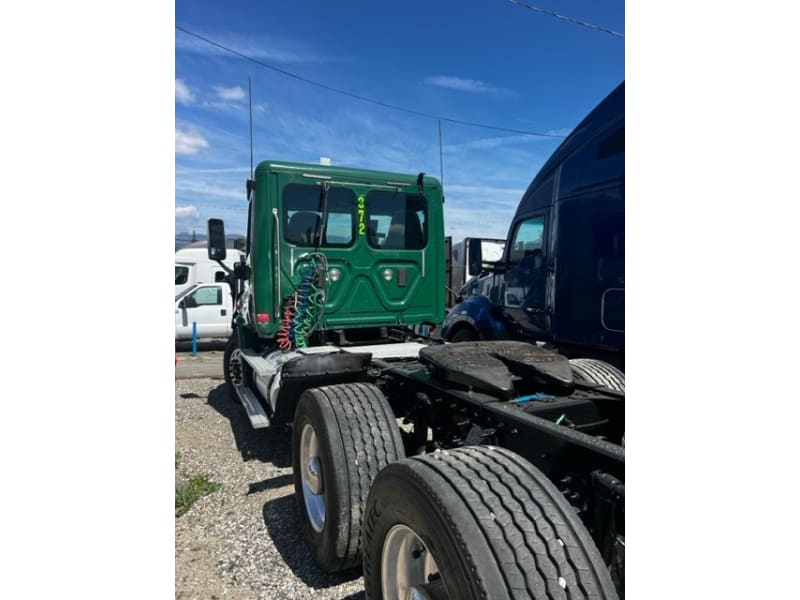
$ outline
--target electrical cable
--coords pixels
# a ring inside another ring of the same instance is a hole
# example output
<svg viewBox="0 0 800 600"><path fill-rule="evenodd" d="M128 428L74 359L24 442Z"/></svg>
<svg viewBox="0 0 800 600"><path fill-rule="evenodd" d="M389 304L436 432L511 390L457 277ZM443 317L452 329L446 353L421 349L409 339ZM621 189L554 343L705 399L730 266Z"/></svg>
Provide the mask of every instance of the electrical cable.
<svg viewBox="0 0 800 600"><path fill-rule="evenodd" d="M556 13L552 11L538 7L526 4L517 0L506 0L509 2L518 6L542 13L568 22L604 32L619 37L624 38L624 34L607 28L595 25Z"/></svg>

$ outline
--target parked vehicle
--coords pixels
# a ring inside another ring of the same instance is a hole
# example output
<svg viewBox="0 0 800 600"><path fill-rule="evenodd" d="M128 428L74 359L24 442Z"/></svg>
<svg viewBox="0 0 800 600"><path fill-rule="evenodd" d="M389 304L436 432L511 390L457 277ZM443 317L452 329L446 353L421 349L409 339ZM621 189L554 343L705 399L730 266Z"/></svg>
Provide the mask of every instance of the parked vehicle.
<svg viewBox="0 0 800 600"><path fill-rule="evenodd" d="M233 304L230 284L226 283L211 283L195 285L177 295L175 299L175 337L176 341L193 339L193 330L195 326L197 338L229 338L232 333Z"/></svg>
<svg viewBox="0 0 800 600"><path fill-rule="evenodd" d="M451 292L450 297L457 297L469 278L469 268L471 256L469 249L477 243L481 244L482 262L495 262L500 260L505 246L505 240L499 239L468 237L452 245L451 254L448 287ZM453 301L447 304L452 305Z"/></svg>
<svg viewBox="0 0 800 600"><path fill-rule="evenodd" d="M571 358L601 359L624 371L625 259L624 82L579 124L539 171L523 196L509 229L508 242L501 260L487 268L478 243L472 242L471 275L478 275L461 292L462 300L451 309L441 329L442 338L452 341L511 339L545 343Z"/></svg>
<svg viewBox="0 0 800 600"><path fill-rule="evenodd" d="M229 249L227 257L223 262L225 266L221 266L218 262L209 260L207 247L204 245L181 248L175 252L175 295L179 294L197 284L204 283L223 282L228 273L226 269L232 269L244 254L241 250Z"/></svg>
<svg viewBox="0 0 800 600"><path fill-rule="evenodd" d="M558 596L615 598L624 585L624 392L613 388L601 368L600 374L577 367L555 351L518 341L447 343L414 334L414 327L440 322L445 310L444 234L441 184L433 177L265 160L247 185L249 208L246 264L237 266L235 331L225 351L224 370L229 395L241 403L253 428L290 426L295 494L306 542L320 567L332 572L362 563L367 598L477 599ZM209 220L209 258L225 258L223 222Z"/></svg>

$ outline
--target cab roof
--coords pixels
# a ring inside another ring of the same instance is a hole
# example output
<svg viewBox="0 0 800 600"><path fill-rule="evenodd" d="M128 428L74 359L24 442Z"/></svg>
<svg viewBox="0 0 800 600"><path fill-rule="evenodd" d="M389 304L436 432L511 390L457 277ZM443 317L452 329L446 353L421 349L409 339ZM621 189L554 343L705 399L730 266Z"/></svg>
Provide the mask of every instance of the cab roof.
<svg viewBox="0 0 800 600"><path fill-rule="evenodd" d="M259 163L256 170L256 174L272 171L308 174L334 178L343 178L354 179L366 183L397 183L407 186L415 186L418 178L417 174L400 173L339 166L331 166L309 163L300 163L272 160L266 160ZM440 187L440 181L434 177L425 175L422 182L425 187Z"/></svg>
<svg viewBox="0 0 800 600"><path fill-rule="evenodd" d="M566 158L602 129L614 121L624 119L625 105L625 82L623 81L582 120L559 146L545 163L534 178L523 196L523 200L531 196L538 188Z"/></svg>

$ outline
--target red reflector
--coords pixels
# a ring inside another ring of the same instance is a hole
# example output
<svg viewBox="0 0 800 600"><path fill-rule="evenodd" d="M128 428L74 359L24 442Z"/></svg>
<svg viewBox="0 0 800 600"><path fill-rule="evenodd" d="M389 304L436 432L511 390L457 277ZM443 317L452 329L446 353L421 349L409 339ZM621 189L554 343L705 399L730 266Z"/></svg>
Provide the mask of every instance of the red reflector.
<svg viewBox="0 0 800 600"><path fill-rule="evenodd" d="M269 323L270 321L270 315L267 313L260 313L256 314L256 319L258 323Z"/></svg>

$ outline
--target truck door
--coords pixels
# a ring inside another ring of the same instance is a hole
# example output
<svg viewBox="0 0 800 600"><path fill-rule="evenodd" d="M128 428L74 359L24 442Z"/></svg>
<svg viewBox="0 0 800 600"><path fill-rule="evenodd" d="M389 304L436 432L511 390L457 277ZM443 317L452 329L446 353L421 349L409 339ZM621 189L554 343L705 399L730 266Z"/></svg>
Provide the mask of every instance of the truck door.
<svg viewBox="0 0 800 600"><path fill-rule="evenodd" d="M565 161L561 169L557 210L557 265L553 335L558 342L620 350L624 349L625 280L625 186L624 121L621 114L619 120L610 124Z"/></svg>
<svg viewBox="0 0 800 600"><path fill-rule="evenodd" d="M559 204L558 273L556 287L557 304L554 332L556 340L586 345L624 348L625 275L624 214L624 185L611 184L604 187L573 195Z"/></svg>
<svg viewBox="0 0 800 600"><path fill-rule="evenodd" d="M518 335L540 339L546 337L545 316L546 266L545 261L545 215L541 214L526 218L517 224L507 255L506 271L501 289L501 301L504 307L505 316L511 321L511 330Z"/></svg>
<svg viewBox="0 0 800 600"><path fill-rule="evenodd" d="M224 294L228 294L227 285L203 285L195 289L179 301L176 306L176 339L191 339L193 323L197 323L197 337L227 337L230 333L231 316L230 311L231 301L226 302Z"/></svg>

